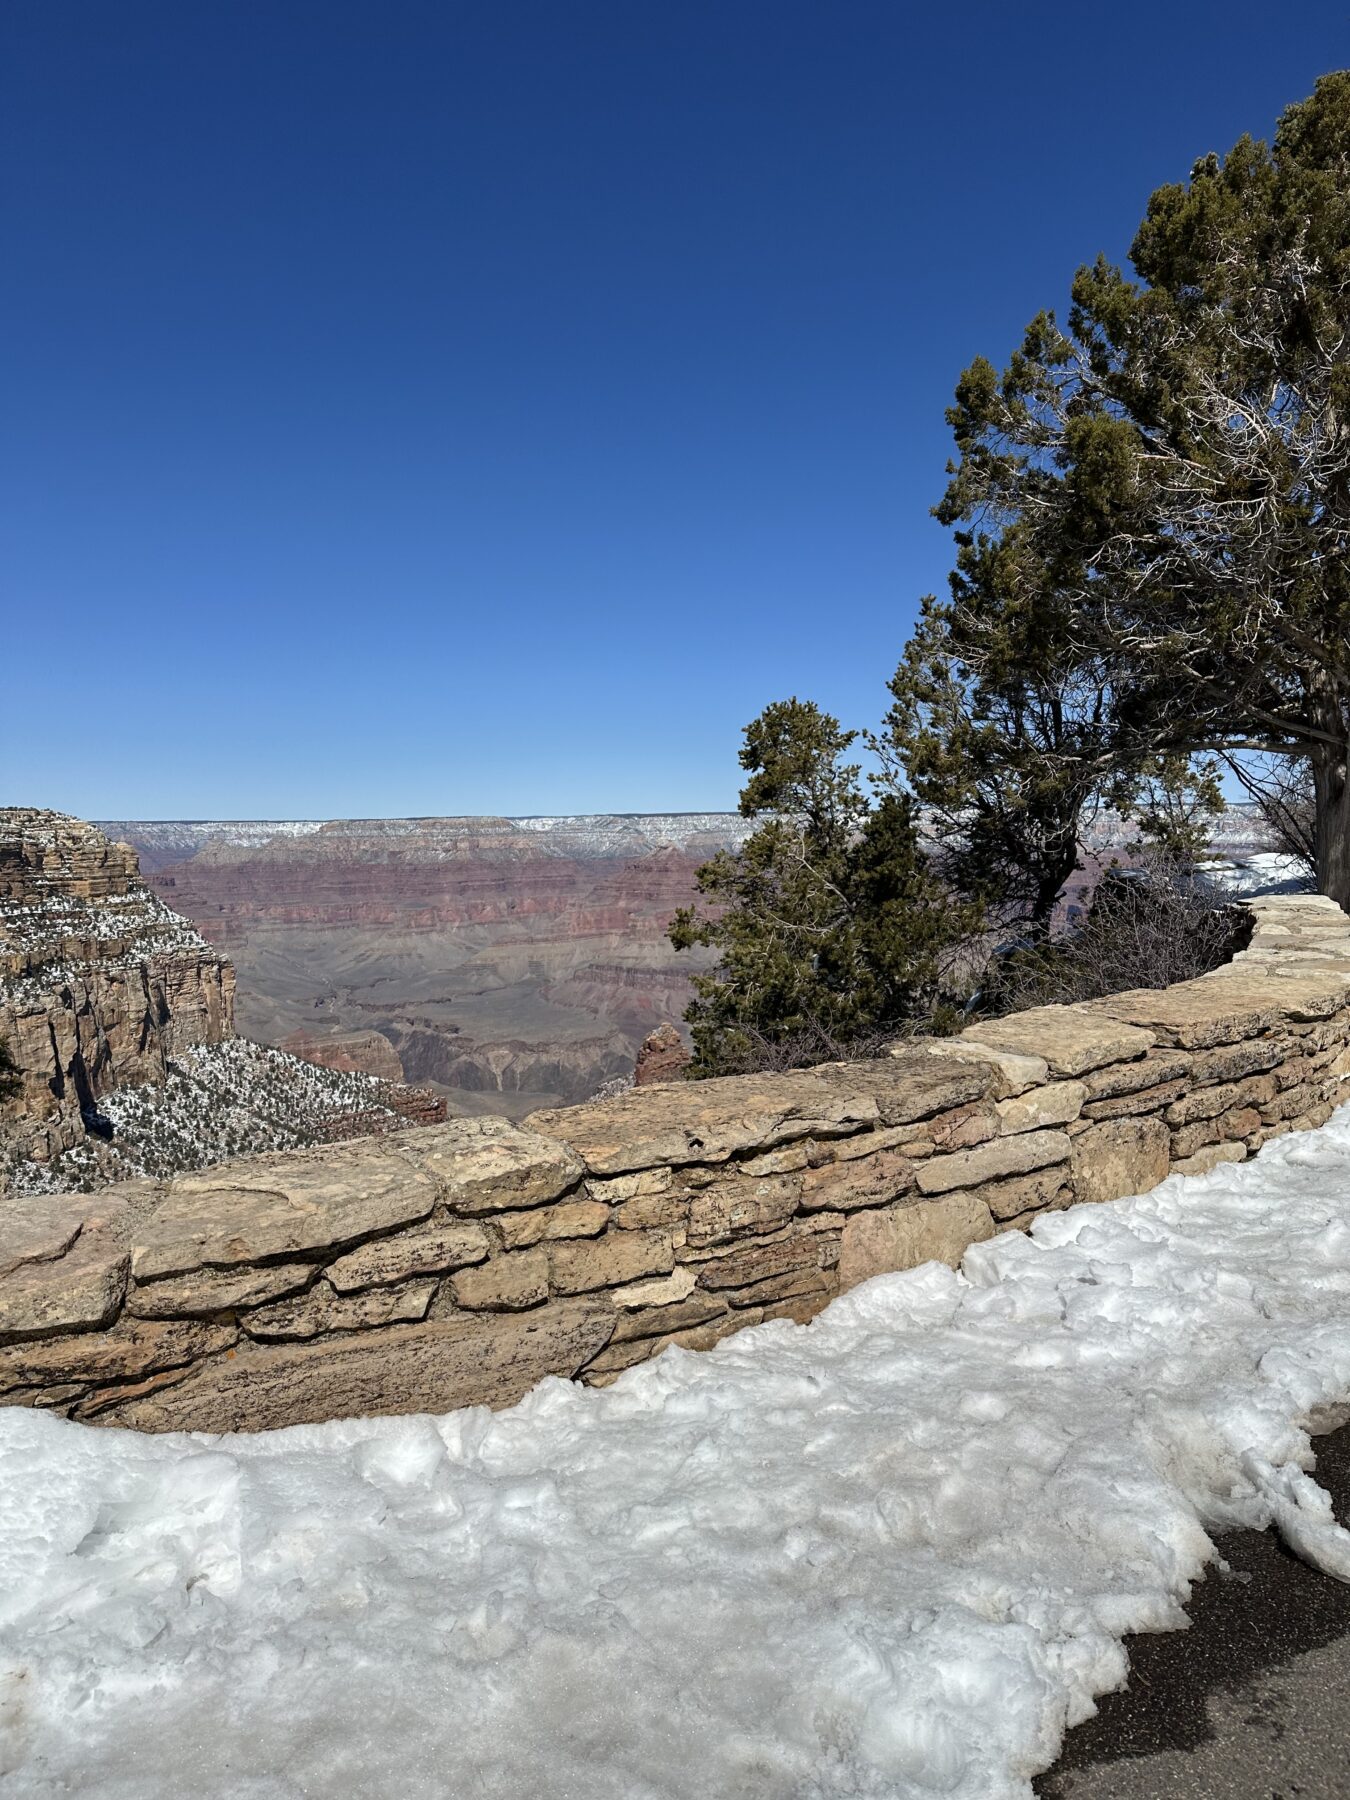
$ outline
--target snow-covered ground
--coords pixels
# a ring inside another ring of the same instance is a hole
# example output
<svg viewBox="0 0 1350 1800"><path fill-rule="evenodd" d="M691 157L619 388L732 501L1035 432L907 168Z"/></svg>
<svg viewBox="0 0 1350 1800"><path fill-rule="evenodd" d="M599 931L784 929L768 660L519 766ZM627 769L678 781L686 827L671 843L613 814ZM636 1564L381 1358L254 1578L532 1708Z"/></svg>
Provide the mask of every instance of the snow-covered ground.
<svg viewBox="0 0 1350 1800"><path fill-rule="evenodd" d="M1279 852L1254 851L1245 853L1240 852L1199 863L1200 874L1214 886L1237 898L1311 891L1313 884L1309 868L1297 857Z"/></svg>
<svg viewBox="0 0 1350 1800"><path fill-rule="evenodd" d="M783 1322L743 1332L705 1355L672 1351L596 1393L551 1380L510 1411L328 1424L255 1437L155 1439L82 1427L20 1408L0 1413L0 1781L7 1800L77 1794L108 1800L479 1797L483 1800L793 1800L1023 1797L1071 1724L1126 1675L1122 1633L1177 1627L1217 1527L1278 1525L1301 1553L1350 1579L1350 1538L1329 1518L1301 1423L1350 1398L1350 1107L1318 1133L1283 1139L1255 1161L1110 1206L1078 1208L971 1250L962 1277L936 1266L867 1283L803 1329Z"/></svg>
<svg viewBox="0 0 1350 1800"><path fill-rule="evenodd" d="M99 1111L114 1127L111 1141L87 1135L49 1161L0 1153L0 1185L6 1177L13 1193L32 1194L92 1191L111 1182L147 1176L158 1179L214 1165L234 1157L302 1147L332 1140L350 1115L360 1115L372 1126L395 1130L406 1122L388 1106L389 1085L364 1073L332 1070L251 1040L233 1037L215 1045L188 1045L168 1062L165 1081L112 1090L99 1099Z"/></svg>

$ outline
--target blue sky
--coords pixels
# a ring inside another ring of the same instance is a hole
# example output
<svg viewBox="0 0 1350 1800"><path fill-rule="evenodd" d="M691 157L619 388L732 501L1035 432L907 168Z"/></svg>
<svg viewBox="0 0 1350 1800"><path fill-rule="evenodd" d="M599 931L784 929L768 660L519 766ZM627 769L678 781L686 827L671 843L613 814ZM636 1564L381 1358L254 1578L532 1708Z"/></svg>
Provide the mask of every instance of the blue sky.
<svg viewBox="0 0 1350 1800"><path fill-rule="evenodd" d="M1040 305L1060 303L1074 266L1101 250L1122 258L1149 191L1249 129L1260 134L1326 70L1350 62L1345 4L907 5L854 0L542 0L229 0L9 0L0 34L4 273L0 280L0 599L4 612L0 802L45 803L93 817L303 816L713 808L735 803L740 728L768 701L798 692L861 724L876 722L919 595L944 584L950 544L927 513L943 486L946 405L959 370L979 351L1001 360Z"/></svg>

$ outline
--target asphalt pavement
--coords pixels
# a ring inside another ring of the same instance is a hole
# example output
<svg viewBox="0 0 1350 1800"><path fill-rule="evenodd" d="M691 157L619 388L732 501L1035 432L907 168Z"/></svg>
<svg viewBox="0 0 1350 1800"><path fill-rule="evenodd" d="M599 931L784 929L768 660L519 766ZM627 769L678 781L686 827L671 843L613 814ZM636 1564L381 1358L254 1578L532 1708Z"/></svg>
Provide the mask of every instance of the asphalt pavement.
<svg viewBox="0 0 1350 1800"><path fill-rule="evenodd" d="M1034 1785L1042 1800L1350 1800L1350 1587L1311 1569L1289 1553L1273 1532L1225 1534L1215 1540L1230 1572L1213 1568L1192 1593L1189 1630L1131 1638L1129 1688L1100 1700L1098 1716L1068 1734L1059 1763ZM1316 1440L1318 1481L1331 1493L1338 1519L1350 1524L1350 1426Z"/></svg>

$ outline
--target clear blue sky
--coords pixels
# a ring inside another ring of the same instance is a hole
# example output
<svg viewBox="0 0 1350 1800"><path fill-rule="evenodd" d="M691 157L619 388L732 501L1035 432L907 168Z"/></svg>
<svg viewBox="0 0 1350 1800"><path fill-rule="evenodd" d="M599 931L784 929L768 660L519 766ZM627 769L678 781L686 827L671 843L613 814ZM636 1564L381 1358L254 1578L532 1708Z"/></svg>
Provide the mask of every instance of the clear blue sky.
<svg viewBox="0 0 1350 1800"><path fill-rule="evenodd" d="M1002 360L1038 307L1061 302L1072 268L1101 249L1122 257L1150 189L1249 129L1260 134L1327 69L1350 63L1350 18L1337 4L909 5L858 0L359 0L8 0L0 33L4 272L0 279L0 597L4 610L0 800L56 805L87 816L144 817L692 809L734 804L740 727L770 700L799 692L860 724L875 722L919 595L944 583L949 541L930 517L949 447L942 412L961 367L978 351Z"/></svg>

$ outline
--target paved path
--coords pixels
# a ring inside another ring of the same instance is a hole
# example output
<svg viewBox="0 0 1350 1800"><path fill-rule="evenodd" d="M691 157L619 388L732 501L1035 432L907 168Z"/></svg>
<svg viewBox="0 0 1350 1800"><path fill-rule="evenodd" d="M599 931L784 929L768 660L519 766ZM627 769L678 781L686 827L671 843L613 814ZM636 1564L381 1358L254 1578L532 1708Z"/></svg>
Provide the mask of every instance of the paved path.
<svg viewBox="0 0 1350 1800"><path fill-rule="evenodd" d="M1132 1639L1129 1690L1103 1698L1098 1716L1069 1734L1060 1763L1035 1784L1043 1800L1350 1800L1350 1587L1317 1573L1292 1557L1272 1534L1234 1533L1217 1541L1233 1573L1225 1577L1214 1569L1192 1597L1190 1630ZM1350 1430L1350 1426L1318 1441L1318 1478L1333 1496L1338 1519L1350 1522Z"/></svg>

